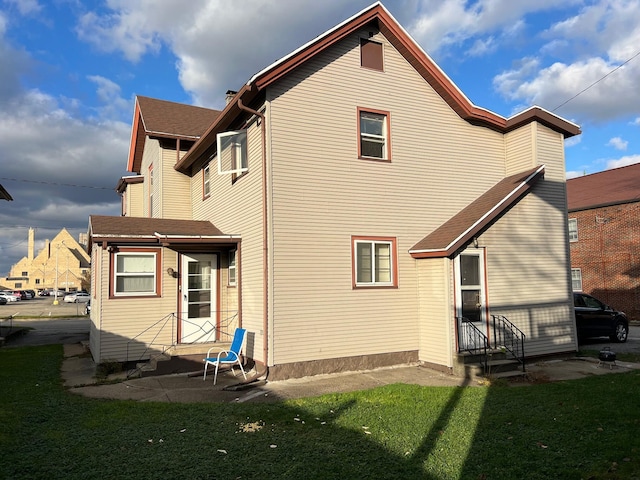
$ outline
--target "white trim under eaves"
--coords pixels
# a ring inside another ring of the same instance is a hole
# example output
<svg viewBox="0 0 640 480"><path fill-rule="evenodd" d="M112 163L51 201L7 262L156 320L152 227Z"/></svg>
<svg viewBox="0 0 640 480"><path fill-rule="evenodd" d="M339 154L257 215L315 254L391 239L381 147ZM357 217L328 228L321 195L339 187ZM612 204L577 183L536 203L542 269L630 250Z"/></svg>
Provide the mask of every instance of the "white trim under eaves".
<svg viewBox="0 0 640 480"><path fill-rule="evenodd" d="M533 178L546 168L544 164L543 164L534 172L530 175L517 186L499 202L451 242L445 248L418 250L410 250L409 254L415 254L436 252L447 251L455 244L495 211L509 199L517 193Z"/></svg>
<svg viewBox="0 0 640 480"><path fill-rule="evenodd" d="M226 240L232 240L241 239L241 235L176 235L162 234L154 231L154 238L171 240L169 239L187 239L210 240L217 240L221 239Z"/></svg>

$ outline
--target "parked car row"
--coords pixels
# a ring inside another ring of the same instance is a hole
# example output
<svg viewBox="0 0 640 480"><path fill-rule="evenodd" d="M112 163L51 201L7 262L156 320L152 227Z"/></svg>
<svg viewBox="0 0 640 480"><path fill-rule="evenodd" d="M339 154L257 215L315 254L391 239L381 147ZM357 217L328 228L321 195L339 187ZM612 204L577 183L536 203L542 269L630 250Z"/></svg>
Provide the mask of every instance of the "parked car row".
<svg viewBox="0 0 640 480"><path fill-rule="evenodd" d="M36 294L34 290L0 290L0 297L7 299L7 303L22 300L27 300L35 298Z"/></svg>
<svg viewBox="0 0 640 480"><path fill-rule="evenodd" d="M67 292L60 290L46 289L48 290L42 290L37 294L40 296L54 296L63 300L67 303L87 303L90 299L90 294L83 290L81 291ZM36 292L32 290L0 290L0 305L4 305L8 303L32 299L36 297Z"/></svg>

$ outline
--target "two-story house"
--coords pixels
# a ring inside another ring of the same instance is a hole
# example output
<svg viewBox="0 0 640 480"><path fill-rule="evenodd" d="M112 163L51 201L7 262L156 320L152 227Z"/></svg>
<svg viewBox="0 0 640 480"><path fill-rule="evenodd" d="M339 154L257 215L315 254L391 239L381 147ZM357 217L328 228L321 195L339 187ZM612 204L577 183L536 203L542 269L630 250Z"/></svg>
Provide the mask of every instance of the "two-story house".
<svg viewBox="0 0 640 480"><path fill-rule="evenodd" d="M640 163L567 180L568 218L573 289L594 295L606 303L624 311L630 320L640 320Z"/></svg>
<svg viewBox="0 0 640 480"><path fill-rule="evenodd" d="M418 361L451 372L458 353L482 338L490 342L497 336L494 319L505 317L526 335L527 357L576 351L577 347L571 295L565 190L564 139L580 133L578 126L535 106L507 119L472 103L381 5L377 2L254 75L233 96L221 112L207 111L210 123L203 132L176 125L159 132L146 128L147 99L137 99L128 169L134 174L119 183L125 213L139 216L90 217L95 306L91 314L91 350L95 360L131 360L133 353L144 356L148 345L226 341L239 324L250 332L245 352L271 380ZM177 107L186 122L195 107Z"/></svg>

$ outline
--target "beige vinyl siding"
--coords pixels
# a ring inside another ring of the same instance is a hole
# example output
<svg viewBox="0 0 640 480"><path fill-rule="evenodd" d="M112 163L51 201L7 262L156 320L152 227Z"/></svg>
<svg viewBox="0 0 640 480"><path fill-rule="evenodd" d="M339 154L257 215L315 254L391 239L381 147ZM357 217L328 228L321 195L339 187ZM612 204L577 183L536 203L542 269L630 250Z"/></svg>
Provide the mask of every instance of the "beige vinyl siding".
<svg viewBox="0 0 640 480"><path fill-rule="evenodd" d="M161 148L162 167L162 171L160 180L162 196L160 206L161 210L158 216L164 218L192 220L191 202L189 200L190 182L190 178L174 169L177 159L175 147L169 148L168 142L163 142L166 148ZM180 153L184 156L184 151Z"/></svg>
<svg viewBox="0 0 640 480"><path fill-rule="evenodd" d="M127 206L126 215L132 217L139 217L143 216L145 202L144 195L144 183L140 183L136 184L128 184L126 190L126 196Z"/></svg>
<svg viewBox="0 0 640 480"><path fill-rule="evenodd" d="M327 50L279 82L268 93L271 105L273 208L272 315L275 319L273 354L275 364L336 357L416 350L418 346L418 290L414 261L406 252L418 241L501 179L505 172L503 135L463 121L379 34L374 37L384 42L385 72L359 68L359 38L355 34ZM352 289L351 235L397 237L399 285L396 289ZM390 111L392 162L357 160L357 107Z"/></svg>
<svg viewBox="0 0 640 480"><path fill-rule="evenodd" d="M177 265L177 253L168 249L162 249L162 266L159 274L162 280L162 297L121 298L108 300L109 290L109 251L100 249L103 268L100 277L103 286L100 313L101 319L100 352L98 361L131 361L149 358L151 354L158 351L164 345L171 345L178 336L171 326L176 327L177 322L172 322L170 315L176 312L177 304L177 283L176 279L164 273L170 267L175 269ZM166 318L167 322L161 323L145 332L149 327ZM151 347L146 353L147 347Z"/></svg>
<svg viewBox="0 0 640 480"><path fill-rule="evenodd" d="M537 160L533 146L535 131L533 126L530 124L522 127L505 135L506 167L505 176L509 176L532 168L538 165Z"/></svg>
<svg viewBox="0 0 640 480"><path fill-rule="evenodd" d="M488 296L490 313L504 315L524 331L528 338L525 347L527 356L573 351L577 348L575 341L575 325L571 300L569 258L566 225L566 206L562 136L542 126L535 127L537 147L537 163L546 165L545 178L536 185L529 194L480 238L480 244L487 247Z"/></svg>
<svg viewBox="0 0 640 480"><path fill-rule="evenodd" d="M452 367L452 352L455 347L455 342L453 337L452 322L454 315L451 308L453 301L451 290L451 261L447 258L417 260L416 263L418 279L419 315L419 361Z"/></svg>
<svg viewBox="0 0 640 480"><path fill-rule="evenodd" d="M263 362L263 284L262 173L261 131L257 123L253 121L248 130L248 155L249 171L232 182L232 175L218 175L215 160L211 161L210 196L206 199L202 199L202 170L197 171L191 178L191 199L193 207L193 220L209 220L225 234L242 236L240 252L237 261L237 273L242 279L242 326L249 331L246 354L250 357ZM226 282L220 285L221 296L227 291L229 314L237 305L238 287L227 288Z"/></svg>
<svg viewBox="0 0 640 480"><path fill-rule="evenodd" d="M101 301L101 291L103 285L102 268L102 255L103 251L101 246L93 245L91 254L92 276L91 281L92 285L91 292L92 296L91 300L90 327L90 342L89 346L93 359L96 363L100 363L101 353L101 317L100 313Z"/></svg>
<svg viewBox="0 0 640 480"><path fill-rule="evenodd" d="M149 216L149 196L150 192L149 188L150 184L149 176L149 168L152 164L154 168L154 205L156 212L154 216L158 216L157 212L159 208L159 203L160 199L159 195L160 177L161 165L159 164L160 154L160 146L158 140L147 137L143 154L141 165L141 173L145 178L143 185L143 207L142 216L147 217Z"/></svg>

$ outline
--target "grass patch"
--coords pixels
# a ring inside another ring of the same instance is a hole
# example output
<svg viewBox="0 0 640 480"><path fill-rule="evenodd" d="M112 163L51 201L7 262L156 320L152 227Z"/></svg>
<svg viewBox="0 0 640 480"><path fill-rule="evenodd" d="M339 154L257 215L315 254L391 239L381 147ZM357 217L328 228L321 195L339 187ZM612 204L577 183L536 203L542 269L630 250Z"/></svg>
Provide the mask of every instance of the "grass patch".
<svg viewBox="0 0 640 480"><path fill-rule="evenodd" d="M354 479L512 479L516 478L539 479L632 479L640 469L640 413L636 401L640 393L640 372L618 373L565 382L534 385L526 388L389 386L363 391L269 404L179 404L87 399L64 390L59 373L62 360L62 346L0 349L0 461L0 478L94 479L203 478Z"/></svg>

